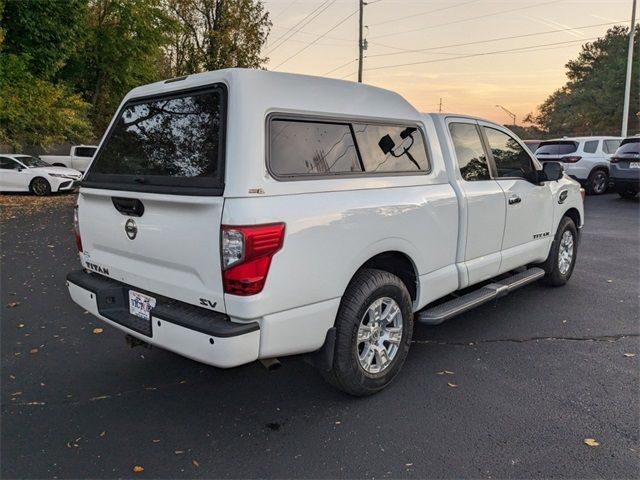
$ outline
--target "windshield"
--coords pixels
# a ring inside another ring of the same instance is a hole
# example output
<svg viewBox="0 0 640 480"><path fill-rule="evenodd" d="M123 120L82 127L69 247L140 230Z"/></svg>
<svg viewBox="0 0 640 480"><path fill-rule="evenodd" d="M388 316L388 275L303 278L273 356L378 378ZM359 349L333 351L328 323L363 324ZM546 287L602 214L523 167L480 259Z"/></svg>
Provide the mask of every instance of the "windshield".
<svg viewBox="0 0 640 480"><path fill-rule="evenodd" d="M535 152L536 155L566 155L575 152L577 149L577 143L572 141L554 141L550 142L542 142L538 148Z"/></svg>
<svg viewBox="0 0 640 480"><path fill-rule="evenodd" d="M29 168L40 167L48 167L52 165L44 161L37 157L24 155L14 157L19 161Z"/></svg>
<svg viewBox="0 0 640 480"><path fill-rule="evenodd" d="M201 188L222 186L224 115L225 89L220 86L205 91L201 90L191 93L179 92L150 99L132 101L124 106L105 143L100 149L87 175L87 183L127 184L127 189L144 190L155 190L159 187L192 187Z"/></svg>

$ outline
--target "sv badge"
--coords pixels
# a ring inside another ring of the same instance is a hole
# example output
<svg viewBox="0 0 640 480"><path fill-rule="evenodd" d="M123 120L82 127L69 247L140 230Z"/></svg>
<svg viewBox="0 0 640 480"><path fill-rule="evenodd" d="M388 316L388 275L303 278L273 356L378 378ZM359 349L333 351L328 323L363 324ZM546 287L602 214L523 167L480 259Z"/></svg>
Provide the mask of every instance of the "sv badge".
<svg viewBox="0 0 640 480"><path fill-rule="evenodd" d="M217 304L217 302L212 302L209 300L204 298L200 298L199 300L201 305L208 308L215 308Z"/></svg>

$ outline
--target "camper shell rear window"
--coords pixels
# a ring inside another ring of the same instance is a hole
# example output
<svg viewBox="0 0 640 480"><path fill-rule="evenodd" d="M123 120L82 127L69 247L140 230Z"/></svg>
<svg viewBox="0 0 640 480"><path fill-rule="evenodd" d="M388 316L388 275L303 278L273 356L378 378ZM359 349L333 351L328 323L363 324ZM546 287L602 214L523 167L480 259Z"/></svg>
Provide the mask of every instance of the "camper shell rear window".
<svg viewBox="0 0 640 480"><path fill-rule="evenodd" d="M150 192L203 195L222 195L224 187L224 160L227 92L225 85L217 84L204 88L178 91L163 95L132 99L122 107L105 140L98 151L83 183L87 187Z"/></svg>

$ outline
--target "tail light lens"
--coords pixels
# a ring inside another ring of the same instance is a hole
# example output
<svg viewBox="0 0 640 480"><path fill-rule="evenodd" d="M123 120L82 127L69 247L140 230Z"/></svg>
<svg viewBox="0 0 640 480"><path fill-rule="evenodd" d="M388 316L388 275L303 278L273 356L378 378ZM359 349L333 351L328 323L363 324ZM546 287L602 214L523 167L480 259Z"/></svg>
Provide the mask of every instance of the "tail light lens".
<svg viewBox="0 0 640 480"><path fill-rule="evenodd" d="M79 222L78 205L74 206L73 225L76 245L78 249L79 252L82 252L83 250L82 242L80 234L79 226Z"/></svg>
<svg viewBox="0 0 640 480"><path fill-rule="evenodd" d="M282 248L285 228L285 223L248 226L231 226L223 225L221 235L221 255L223 274L223 283L225 293L243 296L253 295L261 292L265 284L273 255Z"/></svg>
<svg viewBox="0 0 640 480"><path fill-rule="evenodd" d="M560 159L561 162L566 163L575 163L581 160L582 157L580 156L565 156Z"/></svg>

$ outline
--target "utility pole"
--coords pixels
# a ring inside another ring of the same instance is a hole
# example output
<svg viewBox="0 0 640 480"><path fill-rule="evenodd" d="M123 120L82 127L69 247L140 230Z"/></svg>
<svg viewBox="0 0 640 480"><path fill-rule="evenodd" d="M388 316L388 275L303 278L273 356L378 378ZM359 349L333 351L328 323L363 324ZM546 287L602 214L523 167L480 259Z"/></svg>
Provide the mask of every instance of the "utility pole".
<svg viewBox="0 0 640 480"><path fill-rule="evenodd" d="M501 109L511 117L513 122L513 125L516 126L516 115L501 105L496 105L496 107Z"/></svg>
<svg viewBox="0 0 640 480"><path fill-rule="evenodd" d="M630 25L629 40L628 53L626 77L625 91L621 136L626 138L628 131L628 122L632 73L634 39L636 23L635 25L636 6L637 0L633 0L632 8L631 27Z"/></svg>
<svg viewBox="0 0 640 480"><path fill-rule="evenodd" d="M439 106L439 110L438 110L441 114L442 110L442 96L440 99Z"/></svg>
<svg viewBox="0 0 640 480"><path fill-rule="evenodd" d="M358 82L362 84L363 64L363 53L364 49L363 36L363 13L365 4L364 0L359 0L359 52L358 75Z"/></svg>

